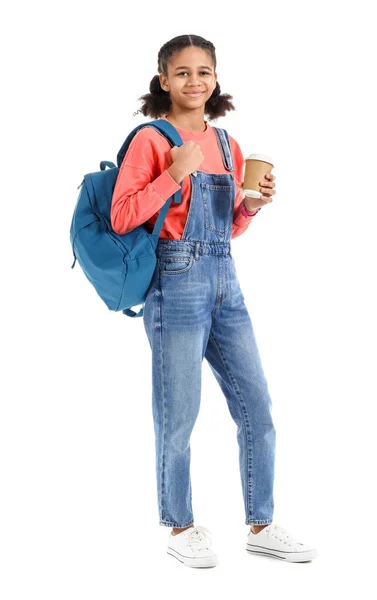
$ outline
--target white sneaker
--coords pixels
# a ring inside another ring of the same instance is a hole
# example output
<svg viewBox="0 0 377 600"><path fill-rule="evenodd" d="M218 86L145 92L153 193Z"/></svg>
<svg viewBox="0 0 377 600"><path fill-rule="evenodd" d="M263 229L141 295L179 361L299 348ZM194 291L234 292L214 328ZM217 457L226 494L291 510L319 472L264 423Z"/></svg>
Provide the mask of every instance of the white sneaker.
<svg viewBox="0 0 377 600"><path fill-rule="evenodd" d="M210 531L204 527L200 526L192 526L180 533L175 535L170 532L167 553L176 558L182 563L190 567L212 567L218 564L217 556L211 548L211 541L208 535Z"/></svg>
<svg viewBox="0 0 377 600"><path fill-rule="evenodd" d="M270 524L262 529L259 533L255 534L250 530L247 539L246 550L250 553L255 553L274 557L293 562L303 562L310 561L318 556L318 552L313 548L307 545L301 543L293 538L286 530L279 526L274 524Z"/></svg>

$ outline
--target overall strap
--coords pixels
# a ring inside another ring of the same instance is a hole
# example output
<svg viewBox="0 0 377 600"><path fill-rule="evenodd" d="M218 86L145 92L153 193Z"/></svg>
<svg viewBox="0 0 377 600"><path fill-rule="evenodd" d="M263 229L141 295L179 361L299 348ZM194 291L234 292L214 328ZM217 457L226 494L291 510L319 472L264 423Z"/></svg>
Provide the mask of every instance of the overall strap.
<svg viewBox="0 0 377 600"><path fill-rule="evenodd" d="M215 131L222 156L224 165L227 170L232 172L234 169L233 158L228 134L226 130L218 127L212 127Z"/></svg>

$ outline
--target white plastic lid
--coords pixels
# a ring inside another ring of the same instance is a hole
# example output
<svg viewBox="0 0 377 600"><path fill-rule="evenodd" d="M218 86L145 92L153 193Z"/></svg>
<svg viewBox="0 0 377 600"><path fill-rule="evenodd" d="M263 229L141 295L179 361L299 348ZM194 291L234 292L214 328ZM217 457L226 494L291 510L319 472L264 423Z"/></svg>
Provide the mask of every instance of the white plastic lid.
<svg viewBox="0 0 377 600"><path fill-rule="evenodd" d="M246 189L242 190L244 191L245 195L254 198L260 198L262 197L262 193L255 190Z"/></svg>
<svg viewBox="0 0 377 600"><path fill-rule="evenodd" d="M257 153L253 153L246 157L245 161L246 160L250 159L259 160L270 163L272 166L273 164L273 160L270 156L263 154Z"/></svg>

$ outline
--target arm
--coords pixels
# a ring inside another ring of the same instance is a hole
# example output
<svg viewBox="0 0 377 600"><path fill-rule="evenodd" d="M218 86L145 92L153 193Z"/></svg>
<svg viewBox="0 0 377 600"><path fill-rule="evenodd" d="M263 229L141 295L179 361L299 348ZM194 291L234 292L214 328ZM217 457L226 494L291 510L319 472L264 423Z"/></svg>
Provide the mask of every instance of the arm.
<svg viewBox="0 0 377 600"><path fill-rule="evenodd" d="M246 231L253 219L259 211L260 209L253 211L249 211L246 206L244 192L242 185L243 179L244 159L239 144L229 135L234 162L234 173L236 188L236 195L234 205L234 211L232 231L232 239L239 236Z"/></svg>
<svg viewBox="0 0 377 600"><path fill-rule="evenodd" d="M155 177L157 157L150 129L146 127L137 132L130 144L119 171L118 177L114 188L111 209L111 226L116 233L121 235L129 232L150 219L155 213L159 211L169 198L180 189L179 178L179 173L171 166Z"/></svg>

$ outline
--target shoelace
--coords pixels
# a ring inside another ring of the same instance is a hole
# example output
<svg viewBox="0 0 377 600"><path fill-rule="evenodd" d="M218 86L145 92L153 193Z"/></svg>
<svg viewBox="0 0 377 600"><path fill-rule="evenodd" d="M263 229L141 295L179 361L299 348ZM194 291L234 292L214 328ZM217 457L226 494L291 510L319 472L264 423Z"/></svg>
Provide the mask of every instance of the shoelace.
<svg viewBox="0 0 377 600"><path fill-rule="evenodd" d="M196 550L207 548L210 548L211 544L211 540L207 535L212 533L205 527L198 525L193 528L188 530L188 544L192 546Z"/></svg>
<svg viewBox="0 0 377 600"><path fill-rule="evenodd" d="M288 532L287 530L280 526L276 524L272 524L265 528L268 533L268 536L271 537L275 535L279 537L280 541L290 544L292 542L297 542Z"/></svg>

